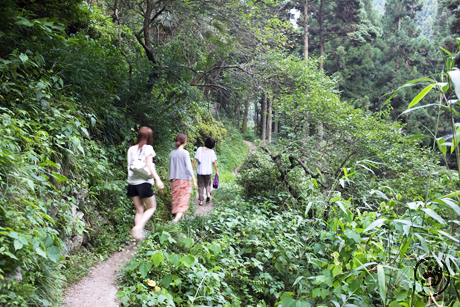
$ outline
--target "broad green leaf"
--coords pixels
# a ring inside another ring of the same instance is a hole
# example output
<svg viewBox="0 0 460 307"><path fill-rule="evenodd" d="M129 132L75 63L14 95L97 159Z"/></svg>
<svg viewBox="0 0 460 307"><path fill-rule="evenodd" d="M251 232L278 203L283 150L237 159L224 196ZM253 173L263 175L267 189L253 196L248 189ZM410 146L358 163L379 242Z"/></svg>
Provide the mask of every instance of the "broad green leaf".
<svg viewBox="0 0 460 307"><path fill-rule="evenodd" d="M29 59L27 55L22 53L19 55L19 59L23 62L21 63L24 63Z"/></svg>
<svg viewBox="0 0 460 307"><path fill-rule="evenodd" d="M454 89L458 99L460 99L460 70L456 69L452 71L448 71L449 76L454 86Z"/></svg>
<svg viewBox="0 0 460 307"><path fill-rule="evenodd" d="M81 129L88 138L90 137L88 130L85 128L81 127Z"/></svg>
<svg viewBox="0 0 460 307"><path fill-rule="evenodd" d="M35 250L37 253L38 254L43 257L46 258L47 258L47 254L46 251L44 251L41 247L37 247Z"/></svg>
<svg viewBox="0 0 460 307"><path fill-rule="evenodd" d="M342 211L346 214L347 214L346 208L344 206L341 201L337 201L336 203Z"/></svg>
<svg viewBox="0 0 460 307"><path fill-rule="evenodd" d="M27 178L27 182L29 186L32 191L34 190L34 186L35 186L32 180L28 179Z"/></svg>
<svg viewBox="0 0 460 307"><path fill-rule="evenodd" d="M151 260L152 260L154 265L157 266L164 261L164 257L162 253L160 252L156 252L156 253L152 255Z"/></svg>
<svg viewBox="0 0 460 307"><path fill-rule="evenodd" d="M316 288L312 290L312 297L315 298L321 296L322 299L325 299L330 293L330 291L326 289L322 288Z"/></svg>
<svg viewBox="0 0 460 307"><path fill-rule="evenodd" d="M417 95L412 101L409 105L408 108L409 109L418 103L435 85L436 84L430 84Z"/></svg>
<svg viewBox="0 0 460 307"><path fill-rule="evenodd" d="M387 219L386 218L382 218L380 219L379 219L370 224L363 232L363 233L371 230L382 225Z"/></svg>
<svg viewBox="0 0 460 307"><path fill-rule="evenodd" d="M59 169L60 167L59 165L55 163L48 159L47 158L45 162L47 163L47 164Z"/></svg>
<svg viewBox="0 0 460 307"><path fill-rule="evenodd" d="M283 307L285 306L288 307L295 307L296 302L293 298L293 293L289 292L285 292L281 295L280 300L280 301Z"/></svg>
<svg viewBox="0 0 460 307"><path fill-rule="evenodd" d="M427 208L422 208L421 210L423 211L432 218L436 220L442 224L446 224L445 220L441 217L435 212L431 209Z"/></svg>
<svg viewBox="0 0 460 307"><path fill-rule="evenodd" d="M195 261L195 257L191 255L188 255L188 256L181 258L180 261L187 267L191 267Z"/></svg>
<svg viewBox="0 0 460 307"><path fill-rule="evenodd" d="M180 259L179 261L180 256L177 254L171 254L168 258L169 262L173 264L174 266L178 267L180 264Z"/></svg>
<svg viewBox="0 0 460 307"><path fill-rule="evenodd" d="M379 292L383 302L387 301L386 300L386 285L384 268L379 264L377 267L378 282Z"/></svg>
<svg viewBox="0 0 460 307"><path fill-rule="evenodd" d="M161 281L161 282L164 288L165 287L169 287L173 279L173 276L170 274L166 275Z"/></svg>
<svg viewBox="0 0 460 307"><path fill-rule="evenodd" d="M47 249L47 254L49 259L54 262L56 263L59 261L61 254L60 249L56 246L53 245Z"/></svg>
<svg viewBox="0 0 460 307"><path fill-rule="evenodd" d="M139 267L140 272L142 277L145 278L152 267L152 264L149 262L142 262Z"/></svg>
<svg viewBox="0 0 460 307"><path fill-rule="evenodd" d="M139 262L137 261L131 261L128 266L125 267L125 270L132 270L136 269L139 265Z"/></svg>
<svg viewBox="0 0 460 307"><path fill-rule="evenodd" d="M21 241L17 239L15 240L14 241L14 246L15 250L19 250L22 249L23 245L23 243L19 242Z"/></svg>
<svg viewBox="0 0 460 307"><path fill-rule="evenodd" d="M15 232L16 231L12 231L8 233L8 235L10 238L17 239L19 238L19 233Z"/></svg>
<svg viewBox="0 0 460 307"><path fill-rule="evenodd" d="M68 178L60 174L53 172L51 173L54 178L57 182L61 182L69 180L68 179Z"/></svg>
<svg viewBox="0 0 460 307"><path fill-rule="evenodd" d="M346 229L344 233L346 237L353 240L357 243L359 243L361 239L359 235L356 231L350 229Z"/></svg>
<svg viewBox="0 0 460 307"><path fill-rule="evenodd" d="M187 237L181 239L181 244L187 246L185 247L190 248L192 246L193 242L193 240L189 238L185 238Z"/></svg>

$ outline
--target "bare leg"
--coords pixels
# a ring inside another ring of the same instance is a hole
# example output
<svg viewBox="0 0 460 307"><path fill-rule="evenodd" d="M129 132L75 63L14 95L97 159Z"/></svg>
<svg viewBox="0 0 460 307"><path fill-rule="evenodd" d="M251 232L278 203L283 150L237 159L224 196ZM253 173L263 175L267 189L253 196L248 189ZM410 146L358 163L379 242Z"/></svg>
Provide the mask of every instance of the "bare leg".
<svg viewBox="0 0 460 307"><path fill-rule="evenodd" d="M135 226L137 226L144 213L144 207L141 201L138 196L134 196L136 197L132 197L132 199L134 203L136 211L135 219L134 220Z"/></svg>
<svg viewBox="0 0 460 307"><path fill-rule="evenodd" d="M184 214L185 213L176 213L176 215L174 219L173 218L173 223L178 223L179 220L183 218Z"/></svg>
<svg viewBox="0 0 460 307"><path fill-rule="evenodd" d="M146 206L146 209L140 217L136 220L135 221L135 227L132 229L141 230L145 227L145 225L154 213L156 209L156 202L155 195L151 197L142 199ZM142 205L142 209L143 211L143 207Z"/></svg>

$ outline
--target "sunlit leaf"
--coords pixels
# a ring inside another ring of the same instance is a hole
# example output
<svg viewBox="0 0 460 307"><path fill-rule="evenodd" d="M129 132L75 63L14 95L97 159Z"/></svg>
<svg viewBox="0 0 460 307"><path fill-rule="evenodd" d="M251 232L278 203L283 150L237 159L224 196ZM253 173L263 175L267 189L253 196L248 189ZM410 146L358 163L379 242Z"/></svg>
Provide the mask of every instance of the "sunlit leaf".
<svg viewBox="0 0 460 307"><path fill-rule="evenodd" d="M422 98L426 96L426 95L434 86L434 84L430 84L417 95L412 101L409 105L408 108L409 109L418 103Z"/></svg>
<svg viewBox="0 0 460 307"><path fill-rule="evenodd" d="M454 86L454 88L457 98L460 99L460 70L456 69L452 71L448 71L449 76Z"/></svg>
<svg viewBox="0 0 460 307"><path fill-rule="evenodd" d="M383 267L379 264L377 267L378 282L379 290L380 297L381 297L383 302L387 301L386 300L386 289L385 272Z"/></svg>
<svg viewBox="0 0 460 307"><path fill-rule="evenodd" d="M366 228L363 232L363 233L371 230L382 225L387 219L385 218L381 218L377 220L372 223L367 227Z"/></svg>

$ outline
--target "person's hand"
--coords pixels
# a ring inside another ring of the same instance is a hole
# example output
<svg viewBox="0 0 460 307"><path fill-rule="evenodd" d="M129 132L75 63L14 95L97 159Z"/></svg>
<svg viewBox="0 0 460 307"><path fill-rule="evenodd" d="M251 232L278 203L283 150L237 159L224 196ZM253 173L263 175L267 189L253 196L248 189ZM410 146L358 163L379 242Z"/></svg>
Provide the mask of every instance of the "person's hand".
<svg viewBox="0 0 460 307"><path fill-rule="evenodd" d="M195 181L193 184L193 188L196 189L197 189L197 185Z"/></svg>
<svg viewBox="0 0 460 307"><path fill-rule="evenodd" d="M157 180L156 184L158 189L162 190L164 189L164 185L162 181L161 180Z"/></svg>

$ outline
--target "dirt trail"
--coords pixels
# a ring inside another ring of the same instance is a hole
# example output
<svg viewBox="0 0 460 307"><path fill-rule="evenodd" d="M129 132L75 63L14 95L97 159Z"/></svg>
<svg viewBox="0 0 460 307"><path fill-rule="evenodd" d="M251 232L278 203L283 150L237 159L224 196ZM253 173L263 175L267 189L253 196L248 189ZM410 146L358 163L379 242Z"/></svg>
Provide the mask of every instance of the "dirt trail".
<svg viewBox="0 0 460 307"><path fill-rule="evenodd" d="M64 297L64 302L63 306L70 307L118 307L120 302L116 295L118 288L116 278L116 272L124 267L129 261L131 257L135 254L134 245L132 244L125 247L123 251L112 254L108 259L96 265L93 269L91 275L85 277L77 283L68 288ZM193 216L200 215L208 215L213 208L213 202L206 203L202 206L198 205L198 198L195 198L196 206L196 210ZM249 147L250 154L256 150L256 146L252 142L244 141ZM237 174L242 164L231 173Z"/></svg>
<svg viewBox="0 0 460 307"><path fill-rule="evenodd" d="M66 294L64 296L64 302L63 306L74 307L93 307L97 306L102 307L118 307L120 303L116 295L118 288L116 284L116 271L124 267L135 252L133 244L126 246L123 251L114 253L106 260L98 264L94 267L90 276L86 276L76 284L69 287Z"/></svg>
<svg viewBox="0 0 460 307"><path fill-rule="evenodd" d="M203 216L208 215L210 211L214 208L213 205L212 198L209 203L204 203L203 206L199 206L199 201L197 197L195 199L196 207L195 214L194 212L193 217L199 215ZM248 145L249 149L249 153L255 152L257 148L252 142L248 141L243 141ZM236 175L241 167L242 165L241 163L239 166L232 171L232 174Z"/></svg>

